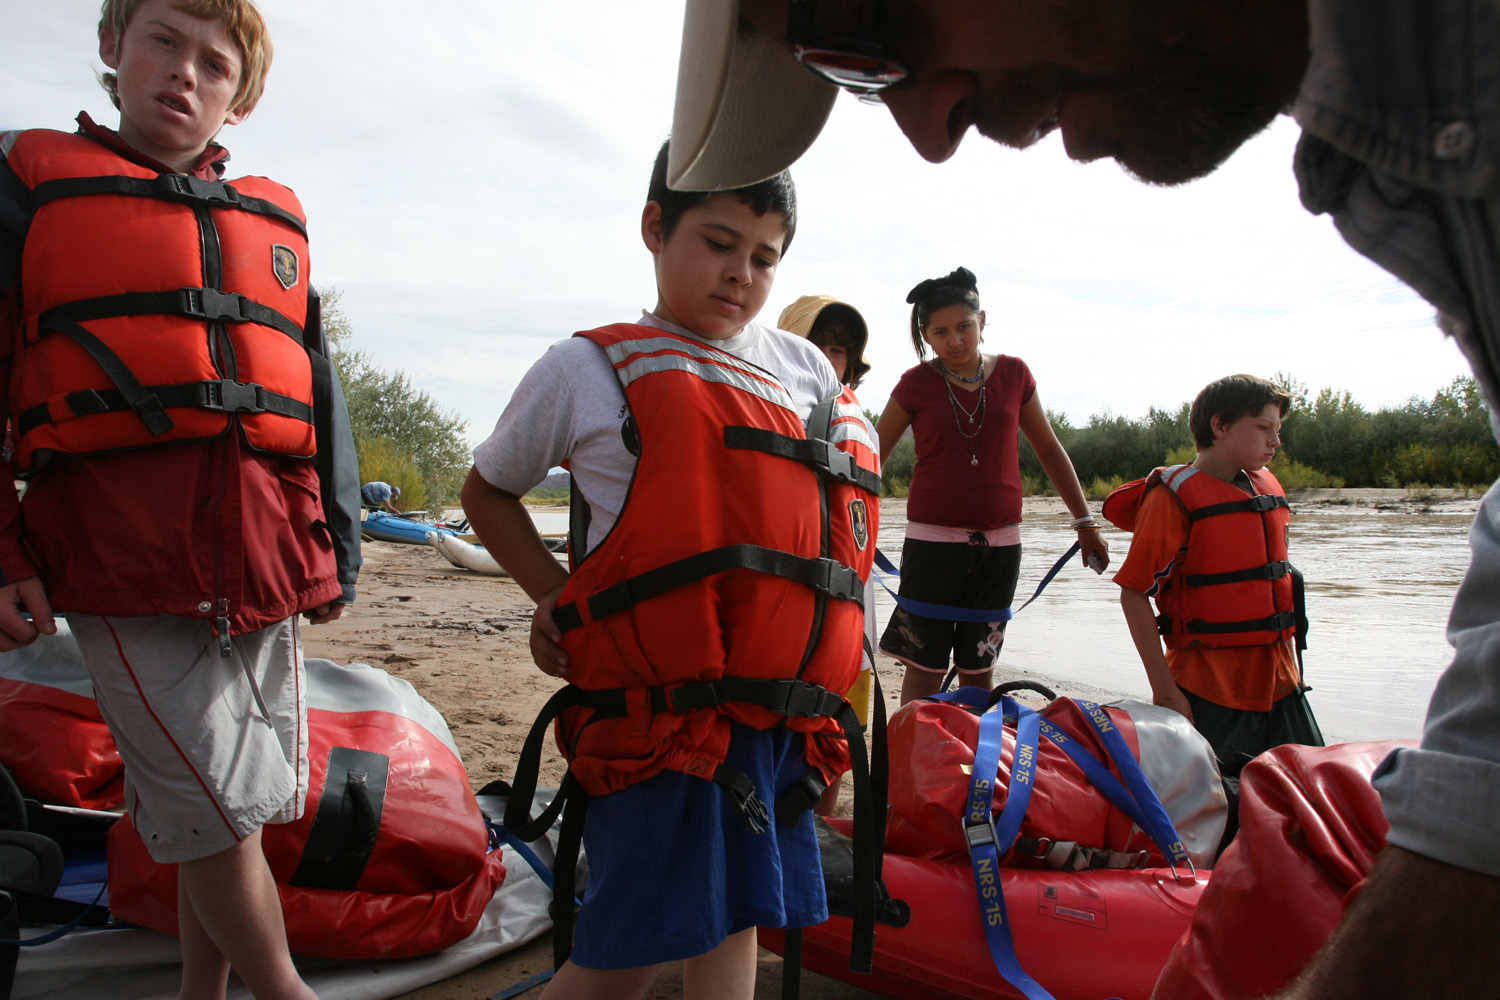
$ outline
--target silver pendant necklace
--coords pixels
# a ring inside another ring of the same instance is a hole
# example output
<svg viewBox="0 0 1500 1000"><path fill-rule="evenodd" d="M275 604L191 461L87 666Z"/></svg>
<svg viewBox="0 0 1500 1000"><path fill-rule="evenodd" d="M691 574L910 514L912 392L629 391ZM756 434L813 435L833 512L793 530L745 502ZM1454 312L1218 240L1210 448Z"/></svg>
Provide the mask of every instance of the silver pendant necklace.
<svg viewBox="0 0 1500 1000"><path fill-rule="evenodd" d="M987 393L986 388L982 383L978 391L979 398L972 412L959 403L948 375L965 383L984 382L984 361L981 353L977 375L971 378L967 378L951 373L939 359L938 364L943 376L943 380L953 412L958 433L966 441L972 442L982 429L986 413L986 405ZM977 452L972 443L968 446L971 453L971 468L978 465ZM964 422L959 415L966 417L968 425L976 425L972 431L966 431Z"/></svg>

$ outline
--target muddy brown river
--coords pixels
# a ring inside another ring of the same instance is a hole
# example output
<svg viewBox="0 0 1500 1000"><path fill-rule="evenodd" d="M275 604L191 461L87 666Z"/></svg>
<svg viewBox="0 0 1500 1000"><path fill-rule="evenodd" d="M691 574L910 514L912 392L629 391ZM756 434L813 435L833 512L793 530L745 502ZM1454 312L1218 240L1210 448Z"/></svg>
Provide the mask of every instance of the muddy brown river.
<svg viewBox="0 0 1500 1000"><path fill-rule="evenodd" d="M1310 625L1305 666L1311 701L1328 740L1339 741L1418 737L1434 682L1452 654L1444 636L1448 610L1467 563L1467 533L1479 496L1415 502L1399 491L1343 491L1332 499L1293 499L1291 558L1306 576ZM998 665L997 680L1034 674L1060 693L1096 697L1129 696L1149 700L1149 688L1119 610L1117 587L1074 562L1053 581L1041 597L1011 623ZM1017 603L1028 597L1046 570L1074 539L1064 507L1054 498L1028 498L1022 539L1025 550ZM898 564L905 521L905 500L883 500L879 547ZM566 531L565 511L534 511L533 516L543 531ZM883 658L880 667L889 697L899 688L899 664ZM1116 568L1128 549L1129 535L1109 528L1108 535ZM877 611L882 629L895 604L887 593L877 587Z"/></svg>
<svg viewBox="0 0 1500 1000"><path fill-rule="evenodd" d="M1309 632L1304 664L1310 699L1327 739L1339 741L1418 737L1434 682L1451 659L1445 633L1449 607L1468 561L1467 530L1479 498L1414 503L1398 491L1342 492L1342 502L1293 502L1290 557L1307 578ZM996 678L1033 674L1054 682L1059 694L1123 694L1149 701L1150 689L1119 610L1117 586L1076 564L1076 557L1035 602L1010 623ZM1023 529L1023 565L1016 603L1028 598L1047 568L1074 540L1066 512L1056 500L1028 498ZM898 563L904 523L904 501L883 501L880 548ZM1124 558L1131 536L1111 528L1107 532L1114 567ZM876 590L882 627L895 603L883 590Z"/></svg>

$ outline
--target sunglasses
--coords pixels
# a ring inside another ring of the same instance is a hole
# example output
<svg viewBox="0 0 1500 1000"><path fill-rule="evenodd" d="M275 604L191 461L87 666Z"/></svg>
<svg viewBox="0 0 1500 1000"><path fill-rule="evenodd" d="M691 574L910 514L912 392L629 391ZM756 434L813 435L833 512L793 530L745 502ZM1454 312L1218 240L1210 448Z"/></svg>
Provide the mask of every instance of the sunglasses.
<svg viewBox="0 0 1500 1000"><path fill-rule="evenodd" d="M818 0L790 0L785 40L794 56L803 67L823 79L853 93L866 103L881 103L880 91L907 78L909 72L900 57L887 47L877 42L823 33L817 26Z"/></svg>

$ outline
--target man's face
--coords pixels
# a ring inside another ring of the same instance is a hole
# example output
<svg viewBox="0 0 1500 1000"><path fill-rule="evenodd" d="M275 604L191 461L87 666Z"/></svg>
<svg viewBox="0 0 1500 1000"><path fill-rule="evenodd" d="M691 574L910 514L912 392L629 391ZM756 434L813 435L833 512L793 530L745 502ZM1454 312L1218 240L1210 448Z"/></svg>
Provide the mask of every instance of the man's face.
<svg viewBox="0 0 1500 1000"><path fill-rule="evenodd" d="M819 0L819 28L826 33L880 42L902 57L912 75L882 94L905 135L925 158L937 163L951 156L970 126L996 142L1022 149L1057 129L1071 158L1083 161L1112 156L1140 180L1171 185L1208 174L1293 98L1307 59L1305 0L1262 0L1243 4L1226 0L888 0ZM742 15L775 38L784 38L786 0L742 0Z"/></svg>
<svg viewBox="0 0 1500 1000"><path fill-rule="evenodd" d="M169 0L146 0L133 15L122 38L107 30L100 35L100 59L117 73L117 94L121 108L120 135L131 146L180 171L187 170L224 123L237 124L243 116L230 110L240 79L242 58L235 42L220 22L197 19L175 8Z"/></svg>

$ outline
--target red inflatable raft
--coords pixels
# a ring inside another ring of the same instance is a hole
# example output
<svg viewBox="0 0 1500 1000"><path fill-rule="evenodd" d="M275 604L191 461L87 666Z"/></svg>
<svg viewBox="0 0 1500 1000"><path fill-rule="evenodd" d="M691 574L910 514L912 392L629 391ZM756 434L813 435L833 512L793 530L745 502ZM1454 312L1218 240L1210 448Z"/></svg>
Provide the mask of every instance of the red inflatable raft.
<svg viewBox="0 0 1500 1000"><path fill-rule="evenodd" d="M1188 927L1206 878L1178 880L1170 868L1066 873L1004 867L1000 876L1015 947L1029 973L1059 1000L1146 1000L1172 947ZM967 863L948 863L887 854L883 878L889 895L908 904L911 918L904 927L878 926L873 975L858 975L848 969L851 920L839 915L803 932L803 965L808 969L888 997L926 1000L1017 998L1023 996L1001 978L989 957L973 876ZM782 932L761 929L760 944L779 954L784 948ZM835 870L829 844L824 843L825 871ZM848 822L835 819L830 824L847 834Z"/></svg>
<svg viewBox="0 0 1500 1000"><path fill-rule="evenodd" d="M1011 944L1025 972L1057 1000L1147 1000L1172 947L1187 930L1208 874L1191 875L1189 866L1047 869L1043 855L1055 864L1124 865L1163 858L1138 828L1098 790L1055 740L1039 741L1021 836L1030 845L1078 844L1080 851L1012 850L1001 862L999 880ZM807 968L885 996L913 998L1019 998L1025 996L996 970L967 849L963 815L980 732L978 711L956 703L919 701L905 706L890 722L891 804L883 879L887 897L877 929L873 975L855 974L848 969L852 923L845 914L803 931L802 962ZM1200 869L1210 864L1224 827L1226 803L1210 748L1183 718L1169 710L1132 703L1101 708L1063 699L1042 713L1053 727L1103 761L1112 761L1089 719L1089 708L1120 734L1176 826L1181 844ZM848 821L834 820L819 833L831 913L849 913L841 898L852 871ZM994 812L1002 811L1015 764L1017 733L1009 720L1004 727L993 799ZM762 929L760 942L777 953L784 949L784 934Z"/></svg>

